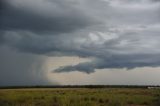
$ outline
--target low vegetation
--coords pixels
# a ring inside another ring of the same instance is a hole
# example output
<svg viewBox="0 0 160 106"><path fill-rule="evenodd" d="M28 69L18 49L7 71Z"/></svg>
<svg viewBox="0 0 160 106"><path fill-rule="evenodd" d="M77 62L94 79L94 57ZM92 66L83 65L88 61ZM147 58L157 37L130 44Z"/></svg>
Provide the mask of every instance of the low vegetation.
<svg viewBox="0 0 160 106"><path fill-rule="evenodd" d="M0 106L160 106L160 89L156 89L138 88L30 88L24 89L20 88L22 89L0 89Z"/></svg>

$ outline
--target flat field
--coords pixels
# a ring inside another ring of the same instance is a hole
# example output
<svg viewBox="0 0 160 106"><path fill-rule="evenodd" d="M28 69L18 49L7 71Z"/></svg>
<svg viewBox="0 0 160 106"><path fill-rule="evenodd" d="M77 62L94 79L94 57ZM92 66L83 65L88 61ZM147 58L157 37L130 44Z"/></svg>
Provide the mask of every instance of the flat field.
<svg viewBox="0 0 160 106"><path fill-rule="evenodd" d="M0 89L0 106L160 106L160 89L154 89L134 88L27 88L25 89Z"/></svg>

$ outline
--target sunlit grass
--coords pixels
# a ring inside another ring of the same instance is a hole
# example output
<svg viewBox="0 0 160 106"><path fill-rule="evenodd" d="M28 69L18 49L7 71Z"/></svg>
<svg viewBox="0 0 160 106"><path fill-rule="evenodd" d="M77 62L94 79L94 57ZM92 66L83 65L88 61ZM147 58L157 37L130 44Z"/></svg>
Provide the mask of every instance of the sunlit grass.
<svg viewBox="0 0 160 106"><path fill-rule="evenodd" d="M0 106L160 106L160 90L156 89L137 89L131 88L133 89L121 88L91 88L93 89L85 88L65 88L41 89L43 88L39 89L34 88L36 89L1 89L0 92Z"/></svg>

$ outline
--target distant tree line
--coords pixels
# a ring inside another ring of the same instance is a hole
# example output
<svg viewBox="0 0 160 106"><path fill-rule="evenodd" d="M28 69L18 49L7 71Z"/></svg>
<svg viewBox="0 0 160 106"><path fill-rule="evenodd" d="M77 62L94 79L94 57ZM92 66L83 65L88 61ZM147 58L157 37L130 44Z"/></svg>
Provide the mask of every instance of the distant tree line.
<svg viewBox="0 0 160 106"><path fill-rule="evenodd" d="M1 86L0 89L18 89L33 88L143 88L154 87L152 88L157 87L155 88L160 87L160 85L51 85L53 86L49 85L50 86L46 85L44 85L40 86L42 85L38 85L36 86Z"/></svg>

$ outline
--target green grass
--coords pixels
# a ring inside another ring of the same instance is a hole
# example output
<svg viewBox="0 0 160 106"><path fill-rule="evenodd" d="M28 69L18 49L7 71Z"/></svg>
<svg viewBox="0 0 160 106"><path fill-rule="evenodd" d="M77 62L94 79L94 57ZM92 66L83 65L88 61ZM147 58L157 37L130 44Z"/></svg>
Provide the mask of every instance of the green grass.
<svg viewBox="0 0 160 106"><path fill-rule="evenodd" d="M47 88L41 89L43 88L36 89L38 88L32 89L34 88L30 89L1 89L0 92L0 106L160 106L160 90L156 89L146 89L122 88L95 88L91 89L87 88L56 88L50 89L52 88Z"/></svg>

